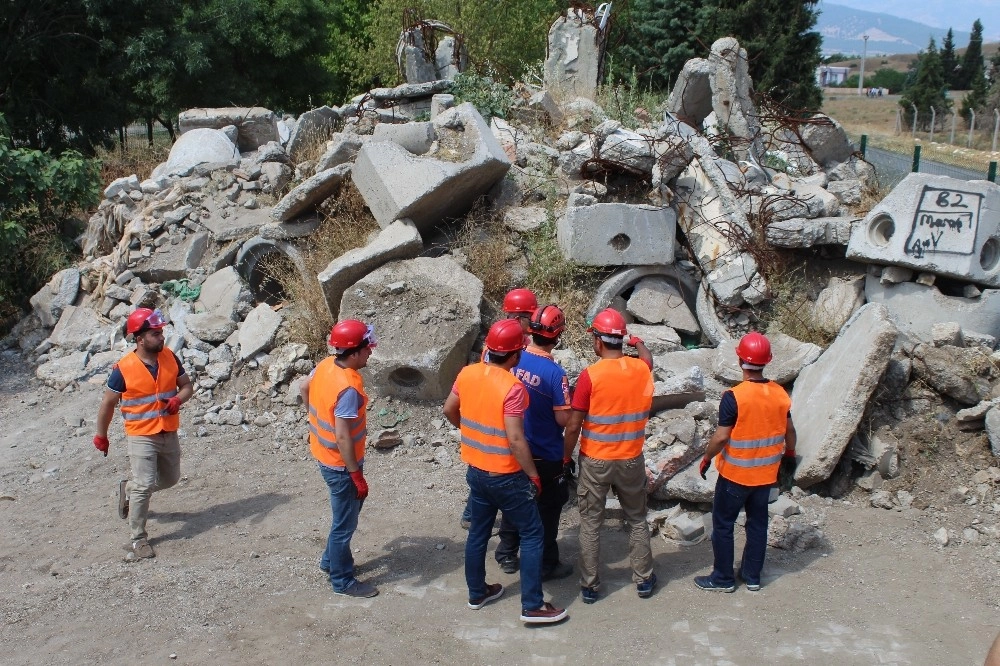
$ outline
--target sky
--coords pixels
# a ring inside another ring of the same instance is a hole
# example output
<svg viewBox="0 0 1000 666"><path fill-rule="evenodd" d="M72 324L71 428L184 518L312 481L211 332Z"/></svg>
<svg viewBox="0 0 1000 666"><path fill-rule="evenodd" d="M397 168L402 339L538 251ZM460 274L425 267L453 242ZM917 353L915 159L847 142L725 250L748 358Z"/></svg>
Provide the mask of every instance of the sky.
<svg viewBox="0 0 1000 666"><path fill-rule="evenodd" d="M930 26L945 29L950 27L967 32L971 31L972 24L977 18L984 24L984 36L987 41L1000 41L1000 0L879 0L875 3L871 0L836 0L830 4L836 4L856 9L883 13L920 22ZM827 0L821 0L819 4L820 10Z"/></svg>

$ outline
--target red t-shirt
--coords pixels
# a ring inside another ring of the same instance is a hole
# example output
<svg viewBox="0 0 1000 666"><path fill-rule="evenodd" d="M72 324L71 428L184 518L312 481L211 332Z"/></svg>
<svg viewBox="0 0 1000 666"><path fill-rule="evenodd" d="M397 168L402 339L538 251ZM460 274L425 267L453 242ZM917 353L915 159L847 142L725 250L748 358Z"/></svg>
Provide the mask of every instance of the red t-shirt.
<svg viewBox="0 0 1000 666"><path fill-rule="evenodd" d="M592 391L592 383L587 369L584 369L579 375L572 398L571 407L575 410L585 412L589 411L591 393ZM652 371L652 364L647 361L643 361L647 364Z"/></svg>

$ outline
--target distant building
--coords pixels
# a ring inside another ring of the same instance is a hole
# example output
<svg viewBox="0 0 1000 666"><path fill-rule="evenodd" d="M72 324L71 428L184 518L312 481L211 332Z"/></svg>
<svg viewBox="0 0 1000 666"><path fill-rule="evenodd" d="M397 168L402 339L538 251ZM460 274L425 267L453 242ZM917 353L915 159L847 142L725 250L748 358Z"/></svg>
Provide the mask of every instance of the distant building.
<svg viewBox="0 0 1000 666"><path fill-rule="evenodd" d="M817 84L821 87L841 86L848 77L850 73L850 67L843 67L824 65L820 65L816 71L816 78Z"/></svg>

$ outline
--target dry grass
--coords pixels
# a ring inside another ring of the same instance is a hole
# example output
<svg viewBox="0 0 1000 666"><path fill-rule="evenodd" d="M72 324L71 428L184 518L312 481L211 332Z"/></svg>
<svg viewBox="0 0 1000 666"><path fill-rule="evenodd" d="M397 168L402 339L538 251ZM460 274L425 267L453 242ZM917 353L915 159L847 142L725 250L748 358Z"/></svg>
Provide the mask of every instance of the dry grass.
<svg viewBox="0 0 1000 666"><path fill-rule="evenodd" d="M171 147L169 143L157 142L152 147L137 141L135 146L130 146L124 150L117 148L110 149L99 147L96 152L96 158L100 161L102 182L107 184L118 178L125 177L135 174L142 180L149 178L154 168L167 159Z"/></svg>
<svg viewBox="0 0 1000 666"><path fill-rule="evenodd" d="M780 332L804 342L810 342L826 348L835 338L814 325L812 314L812 302L808 297L808 281L803 266L789 266L783 273L768 275L768 285L773 297L753 312L768 333Z"/></svg>
<svg viewBox="0 0 1000 666"><path fill-rule="evenodd" d="M295 162L296 165L308 162L317 162L326 151L327 144L331 139L333 134L337 131L339 131L339 127L331 127L327 128L317 128L303 135L303 141L301 147L297 150L297 154Z"/></svg>

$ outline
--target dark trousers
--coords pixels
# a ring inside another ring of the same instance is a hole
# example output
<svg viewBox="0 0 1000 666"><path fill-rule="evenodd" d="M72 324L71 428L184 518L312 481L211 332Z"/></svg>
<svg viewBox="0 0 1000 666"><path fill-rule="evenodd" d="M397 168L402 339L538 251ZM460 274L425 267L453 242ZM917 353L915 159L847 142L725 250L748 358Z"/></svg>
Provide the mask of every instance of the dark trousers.
<svg viewBox="0 0 1000 666"><path fill-rule="evenodd" d="M549 461L535 458L534 462L542 484L542 491L536 500L544 532L542 565L543 571L550 569L559 563L559 551L557 542L558 528L562 508L568 500L568 485L563 473L563 461ZM508 557L517 555L520 544L520 536L515 526L503 514L498 534L500 542L495 551L495 559L499 562Z"/></svg>
<svg viewBox="0 0 1000 666"><path fill-rule="evenodd" d="M716 585L725 586L734 584L734 526L741 508L746 510L746 542L741 563L741 576L746 583L759 584L767 546L768 514L768 502L771 486L745 486L719 476L715 490L712 516L713 520L712 539L714 558L714 568L710 578Z"/></svg>

